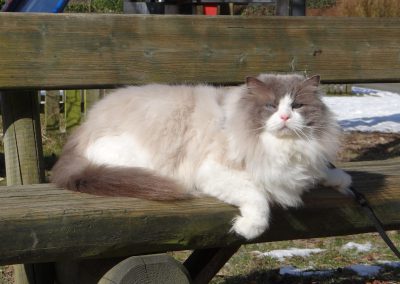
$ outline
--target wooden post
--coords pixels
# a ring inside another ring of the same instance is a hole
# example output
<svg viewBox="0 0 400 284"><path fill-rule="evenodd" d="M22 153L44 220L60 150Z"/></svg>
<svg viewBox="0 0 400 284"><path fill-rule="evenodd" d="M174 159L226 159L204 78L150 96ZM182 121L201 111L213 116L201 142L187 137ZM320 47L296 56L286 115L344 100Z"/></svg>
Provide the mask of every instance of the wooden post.
<svg viewBox="0 0 400 284"><path fill-rule="evenodd" d="M38 99L35 91L5 91L1 93L1 101L3 117L4 145L6 167L7 185L31 184L44 182L44 176L40 124Z"/></svg>
<svg viewBox="0 0 400 284"><path fill-rule="evenodd" d="M63 130L68 131L79 125L81 121L82 115L81 106L82 100L82 96L86 97L84 91L80 90L64 90L64 126ZM78 262L71 262L67 263L55 263L56 270L55 274L58 282L62 284L65 283L81 283L76 280L80 277L77 275L73 275L78 266ZM69 271L70 275L66 276L65 275L65 271ZM60 273L60 271L64 272L64 273Z"/></svg>
<svg viewBox="0 0 400 284"><path fill-rule="evenodd" d="M195 250L189 257L185 262L184 265L188 271L192 280L192 284L196 284L209 283L216 274L223 266L237 251L240 247L240 245L229 246L220 248L200 249Z"/></svg>
<svg viewBox="0 0 400 284"><path fill-rule="evenodd" d="M59 131L60 125L60 109L59 105L60 99L60 91L56 90L54 91L47 91L46 93L45 106L45 121L46 131Z"/></svg>
<svg viewBox="0 0 400 284"><path fill-rule="evenodd" d="M183 265L170 256L165 254L157 254L155 255L134 256L124 260L109 270L100 280L97 284L112 284L135 283L162 283L187 284L191 283L188 273ZM202 283L208 283L207 281Z"/></svg>
<svg viewBox="0 0 400 284"><path fill-rule="evenodd" d="M41 138L38 96L36 91L24 90L26 91L1 91L1 104L3 117L4 147L5 156L7 185L34 184L44 182L44 175L43 158ZM18 265L14 266L15 280L17 284L28 284L32 283L39 284L54 283L53 269L53 265L49 263L42 264Z"/></svg>

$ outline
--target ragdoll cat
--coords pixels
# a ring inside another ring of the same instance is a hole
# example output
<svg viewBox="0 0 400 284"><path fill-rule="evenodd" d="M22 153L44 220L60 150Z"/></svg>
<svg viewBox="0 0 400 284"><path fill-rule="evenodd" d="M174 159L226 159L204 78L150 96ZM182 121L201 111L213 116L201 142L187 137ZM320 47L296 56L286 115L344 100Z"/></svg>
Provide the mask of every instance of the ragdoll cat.
<svg viewBox="0 0 400 284"><path fill-rule="evenodd" d="M228 88L200 85L195 86L181 85L173 86L156 84L120 89L109 95L95 105L89 114L87 120L69 139L60 158L52 170L52 182L67 189L103 196L123 196L159 200L183 199L193 195L206 194L239 207L241 213L233 221L232 230L247 239L256 238L268 228L270 205L274 203L287 207L301 205L301 194L320 181L345 193L351 182L351 177L339 169L329 169L328 164L335 156L338 146L339 128L331 113L321 100L319 89L319 75L307 79L299 75L280 75L262 74L257 77L248 77L244 85Z"/></svg>

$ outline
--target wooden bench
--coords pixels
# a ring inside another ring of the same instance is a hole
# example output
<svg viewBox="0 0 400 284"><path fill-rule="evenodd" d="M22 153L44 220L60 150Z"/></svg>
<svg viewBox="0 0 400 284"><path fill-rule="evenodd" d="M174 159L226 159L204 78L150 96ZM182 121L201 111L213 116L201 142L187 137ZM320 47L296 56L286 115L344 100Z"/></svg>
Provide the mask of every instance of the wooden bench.
<svg viewBox="0 0 400 284"><path fill-rule="evenodd" d="M4 132L4 145L8 186L0 188L0 265L25 263L17 269L19 283L54 283L55 273L60 283L96 283L102 277L99 283L120 283L121 276L144 273L139 267L159 267L164 279L180 279L174 283L188 283L190 274L192 283L207 283L245 240L228 233L232 217L238 213L237 209L209 198L181 202L159 203L134 199L97 197L62 190L45 183L37 96L37 89L101 88L152 82L181 83L209 82L218 84L241 83L246 76L266 72L303 72L309 74L320 74L324 83L347 82L400 82L400 19L251 17L143 16L133 15L15 14L1 13L0 18L0 85ZM329 189L314 189L304 197L305 207L285 211L276 207L273 212L271 228L256 242L341 235L375 231L373 226L353 201ZM400 229L400 158L380 161L346 163L341 166L351 172L356 187L368 197L387 229ZM104 273L123 259L133 255L142 255L183 249L195 249L183 267L164 256L131 258L119 264L104 277Z"/></svg>

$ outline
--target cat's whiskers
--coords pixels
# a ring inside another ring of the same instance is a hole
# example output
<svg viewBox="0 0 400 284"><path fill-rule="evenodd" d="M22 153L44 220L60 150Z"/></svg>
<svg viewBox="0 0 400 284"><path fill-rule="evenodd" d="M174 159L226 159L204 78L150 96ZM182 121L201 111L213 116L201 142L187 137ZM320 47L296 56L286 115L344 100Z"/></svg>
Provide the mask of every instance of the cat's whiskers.
<svg viewBox="0 0 400 284"><path fill-rule="evenodd" d="M316 134L322 135L329 134L327 135L331 134L327 131L326 131L324 127L309 126L305 126L303 127L312 130L310 131Z"/></svg>
<svg viewBox="0 0 400 284"><path fill-rule="evenodd" d="M298 137L298 138L302 139L307 137L303 137L305 136L299 131L294 128L292 128L292 130Z"/></svg>
<svg viewBox="0 0 400 284"><path fill-rule="evenodd" d="M327 132L326 131L326 127L321 126L317 126L313 125L315 126L304 126L304 128L309 129L315 132L325 133L329 133Z"/></svg>
<svg viewBox="0 0 400 284"><path fill-rule="evenodd" d="M260 130L264 130L265 128L265 126L261 126L257 128L254 128L250 129L250 131L256 133L260 132Z"/></svg>
<svg viewBox="0 0 400 284"><path fill-rule="evenodd" d="M303 130L301 127L293 127L292 129L296 135L298 135L299 138L306 140L309 142L311 142L313 137L308 136Z"/></svg>

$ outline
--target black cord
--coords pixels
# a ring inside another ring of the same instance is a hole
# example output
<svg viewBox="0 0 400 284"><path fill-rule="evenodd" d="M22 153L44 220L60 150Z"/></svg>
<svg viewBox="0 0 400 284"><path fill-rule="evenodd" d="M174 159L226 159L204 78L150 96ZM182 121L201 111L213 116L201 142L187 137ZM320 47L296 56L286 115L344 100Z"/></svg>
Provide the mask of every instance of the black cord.
<svg viewBox="0 0 400 284"><path fill-rule="evenodd" d="M352 187L348 189L353 193L354 197L358 204L362 207L369 218L373 223L376 229L381 237L396 256L400 259L400 252L396 247L384 230L384 226L380 220L376 215L368 201L363 194L359 192Z"/></svg>
<svg viewBox="0 0 400 284"><path fill-rule="evenodd" d="M381 237L387 245L398 258L400 259L400 252L389 237L384 229L384 225L376 215L374 211L365 196L354 188L355 187L350 187L349 189L353 196L355 200L363 209L366 214L372 222L377 231ZM337 168L331 163L329 164L330 168Z"/></svg>

